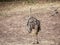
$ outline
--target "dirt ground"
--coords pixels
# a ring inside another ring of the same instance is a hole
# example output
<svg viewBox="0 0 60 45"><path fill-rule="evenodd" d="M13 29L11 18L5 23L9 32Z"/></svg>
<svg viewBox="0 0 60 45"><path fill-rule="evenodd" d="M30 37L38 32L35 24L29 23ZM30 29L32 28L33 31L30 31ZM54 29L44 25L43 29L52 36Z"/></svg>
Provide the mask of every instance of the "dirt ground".
<svg viewBox="0 0 60 45"><path fill-rule="evenodd" d="M40 7L40 4L34 5L33 5L26 7L20 8L20 6L14 8L8 11L9 12L6 11L7 9L4 10L3 8L2 11L0 9L0 15L2 15L2 14L7 16L3 17L5 16L0 16L0 45L60 45L60 10L59 6L60 8L59 4L55 4L53 3L51 4L47 4L42 6L42 4ZM41 30L38 35L38 40L39 38L38 42L39 40L39 44L32 44L33 39L31 35L28 34L27 30L27 26L26 25L28 20L30 16L32 16L38 19L39 21L40 19L41 25ZM55 11L53 10L57 9L58 13L56 14L55 15ZM30 7L31 9L31 15L30 12Z"/></svg>

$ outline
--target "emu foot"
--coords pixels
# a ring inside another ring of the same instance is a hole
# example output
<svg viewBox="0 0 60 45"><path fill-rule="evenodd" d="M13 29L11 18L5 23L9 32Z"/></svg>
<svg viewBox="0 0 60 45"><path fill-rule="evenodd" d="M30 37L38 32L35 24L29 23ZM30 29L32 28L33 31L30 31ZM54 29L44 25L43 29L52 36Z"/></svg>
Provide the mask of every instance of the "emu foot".
<svg viewBox="0 0 60 45"><path fill-rule="evenodd" d="M33 44L39 44L39 42L33 42Z"/></svg>

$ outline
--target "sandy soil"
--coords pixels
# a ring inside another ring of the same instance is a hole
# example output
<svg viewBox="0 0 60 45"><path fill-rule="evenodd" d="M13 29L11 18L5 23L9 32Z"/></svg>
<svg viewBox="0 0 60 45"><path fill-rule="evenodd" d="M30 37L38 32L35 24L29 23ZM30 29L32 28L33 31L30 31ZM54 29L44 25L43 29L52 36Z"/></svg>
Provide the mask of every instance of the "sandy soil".
<svg viewBox="0 0 60 45"><path fill-rule="evenodd" d="M43 5L40 6L39 4L35 5L28 6L21 8L19 7L21 6L19 6L8 11L8 14L6 10L5 9L5 13L3 9L2 13L0 10L0 13L4 14L3 13L6 15L9 15L6 17L7 16L3 17L5 16L0 16L1 17L0 20L0 45L60 45L60 10L59 6L60 8L59 4L57 4L51 3L53 4L48 4L41 6ZM28 34L27 30L27 26L26 25L28 20L30 16L32 16L38 19L39 21L40 19L41 25L41 30L38 35L39 43L40 44L32 44L33 39L31 35ZM54 10L57 8L59 9L57 9L58 13L56 15ZM32 9L31 11L31 15L30 12L30 7ZM53 16L51 15L54 14Z"/></svg>

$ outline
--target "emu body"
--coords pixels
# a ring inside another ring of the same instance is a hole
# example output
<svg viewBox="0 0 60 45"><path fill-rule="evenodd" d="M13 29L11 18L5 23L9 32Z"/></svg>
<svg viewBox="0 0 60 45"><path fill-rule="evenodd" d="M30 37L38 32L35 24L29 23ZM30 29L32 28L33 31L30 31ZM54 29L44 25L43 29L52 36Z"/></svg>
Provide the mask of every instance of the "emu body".
<svg viewBox="0 0 60 45"><path fill-rule="evenodd" d="M28 20L27 25L29 34L30 32L31 34L34 29L34 33L36 37L37 37L39 30L41 30L40 25L40 21L33 17L30 17ZM38 43L38 39L37 38L37 43Z"/></svg>

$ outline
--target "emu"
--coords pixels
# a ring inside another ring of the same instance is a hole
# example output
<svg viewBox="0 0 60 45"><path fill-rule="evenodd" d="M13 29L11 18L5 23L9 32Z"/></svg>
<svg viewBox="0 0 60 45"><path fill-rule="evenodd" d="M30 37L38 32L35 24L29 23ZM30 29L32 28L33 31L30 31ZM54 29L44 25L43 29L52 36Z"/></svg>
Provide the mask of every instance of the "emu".
<svg viewBox="0 0 60 45"><path fill-rule="evenodd" d="M34 35L36 37L36 39L35 38L33 44L35 44L35 43L38 44L39 42L38 42L38 33L42 29L40 28L40 21L33 17L31 17L28 19L27 26L28 27L28 31L29 33L32 33L32 30L34 32ZM35 40L37 41L35 42ZM33 30L34 30L34 31Z"/></svg>

